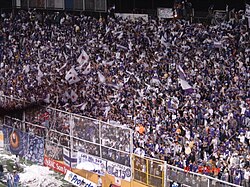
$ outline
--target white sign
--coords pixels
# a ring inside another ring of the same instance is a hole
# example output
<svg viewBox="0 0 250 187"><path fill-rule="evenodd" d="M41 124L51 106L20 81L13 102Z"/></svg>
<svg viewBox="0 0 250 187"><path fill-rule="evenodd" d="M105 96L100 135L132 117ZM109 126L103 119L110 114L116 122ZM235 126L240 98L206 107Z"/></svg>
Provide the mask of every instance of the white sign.
<svg viewBox="0 0 250 187"><path fill-rule="evenodd" d="M92 171L93 172L103 176L105 175L106 165L106 161L103 160L97 157L84 153L79 151L77 154L77 165L80 165L78 164L89 162L100 167L101 169L102 170Z"/></svg>
<svg viewBox="0 0 250 187"><path fill-rule="evenodd" d="M64 178L64 181L65 179L68 183L69 182L74 185L80 187L96 187L98 186L94 183L74 173L68 170Z"/></svg>
<svg viewBox="0 0 250 187"><path fill-rule="evenodd" d="M171 8L159 8L157 9L158 13L158 18L161 18L159 19L164 18L169 19L174 17L173 9Z"/></svg>
<svg viewBox="0 0 250 187"><path fill-rule="evenodd" d="M126 166L121 165L110 161L107 161L107 173L113 176L130 182L132 174L131 172L131 168Z"/></svg>
<svg viewBox="0 0 250 187"><path fill-rule="evenodd" d="M148 15L146 14L136 14L122 13L115 13L116 18L117 17L121 17L123 19L128 19L134 21L140 18L143 19L143 20L148 22Z"/></svg>

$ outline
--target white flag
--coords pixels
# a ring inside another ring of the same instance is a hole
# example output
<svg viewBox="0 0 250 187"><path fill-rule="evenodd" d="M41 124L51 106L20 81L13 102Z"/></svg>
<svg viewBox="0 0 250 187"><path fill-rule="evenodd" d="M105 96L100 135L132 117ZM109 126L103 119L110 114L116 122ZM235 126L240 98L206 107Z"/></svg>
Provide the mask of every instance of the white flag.
<svg viewBox="0 0 250 187"><path fill-rule="evenodd" d="M70 98L72 102L75 102L77 100L78 96L79 95L75 94L77 93L72 90L71 91Z"/></svg>
<svg viewBox="0 0 250 187"><path fill-rule="evenodd" d="M88 103L87 102L85 103L81 106L80 110L84 111Z"/></svg>
<svg viewBox="0 0 250 187"><path fill-rule="evenodd" d="M106 78L99 72L97 72L99 81L102 83L104 83L106 80Z"/></svg>
<svg viewBox="0 0 250 187"><path fill-rule="evenodd" d="M65 103L67 103L70 97L69 93L66 91L62 96L62 101Z"/></svg>
<svg viewBox="0 0 250 187"><path fill-rule="evenodd" d="M81 64L86 63L88 62L89 58L88 54L83 50L82 51L80 55L77 60L77 62Z"/></svg>
<svg viewBox="0 0 250 187"><path fill-rule="evenodd" d="M38 71L38 76L37 77L38 85L40 85L42 80L41 80L43 76L43 72L40 70L40 66L37 67Z"/></svg>
<svg viewBox="0 0 250 187"><path fill-rule="evenodd" d="M79 79L78 74L74 68L73 66L66 74L65 79L70 83L68 84L72 84L80 81L80 77Z"/></svg>
<svg viewBox="0 0 250 187"><path fill-rule="evenodd" d="M91 67L90 63L89 63L85 70L81 73L85 75L86 75L90 73L91 69Z"/></svg>
<svg viewBox="0 0 250 187"><path fill-rule="evenodd" d="M188 82L182 79L179 79L180 81L181 86L183 90L193 89L193 87L191 85L190 86Z"/></svg>

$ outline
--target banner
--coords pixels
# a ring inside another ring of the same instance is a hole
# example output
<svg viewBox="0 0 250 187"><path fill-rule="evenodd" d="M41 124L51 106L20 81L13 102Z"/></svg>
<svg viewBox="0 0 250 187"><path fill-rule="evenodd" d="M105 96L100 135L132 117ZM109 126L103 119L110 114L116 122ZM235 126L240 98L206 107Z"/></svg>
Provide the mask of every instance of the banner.
<svg viewBox="0 0 250 187"><path fill-rule="evenodd" d="M123 19L128 19L134 21L139 18L143 19L143 20L148 22L148 15L146 14L136 14L122 13L115 13L115 16L118 17L119 17Z"/></svg>
<svg viewBox="0 0 250 187"><path fill-rule="evenodd" d="M27 136L28 140L27 138L28 145L28 149L25 155L25 158L35 163L43 163L44 155L44 139L40 137L34 135L28 134Z"/></svg>
<svg viewBox="0 0 250 187"><path fill-rule="evenodd" d="M65 148L63 148L63 160L65 164L66 165L72 168L76 168L77 162L77 152L70 152L70 150Z"/></svg>
<svg viewBox="0 0 250 187"><path fill-rule="evenodd" d="M107 173L115 177L120 178L129 182L130 182L132 174L131 169L131 168L109 161L107 161Z"/></svg>
<svg viewBox="0 0 250 187"><path fill-rule="evenodd" d="M27 136L22 132L16 129L10 127L4 126L3 125L4 143L6 146L7 151L10 151L12 154L21 156L22 157L24 156L27 148Z"/></svg>
<svg viewBox="0 0 250 187"><path fill-rule="evenodd" d="M82 163L87 162L91 163L100 167L100 170L92 171L90 172L93 172L99 175L105 176L103 175L105 175L106 165L107 162L99 158L82 152L78 151L77 156L77 165L81 164Z"/></svg>
<svg viewBox="0 0 250 187"><path fill-rule="evenodd" d="M96 187L98 186L94 183L74 173L68 170L64 178L64 180L65 180L76 186L81 187L85 186L86 187Z"/></svg>
<svg viewBox="0 0 250 187"><path fill-rule="evenodd" d="M174 17L173 9L171 8L158 8L157 10L158 14L158 18L160 19L164 18L165 19L169 19Z"/></svg>
<svg viewBox="0 0 250 187"><path fill-rule="evenodd" d="M66 174L68 170L71 170L71 168L60 162L50 158L46 156L44 156L44 166L46 166L52 169L57 172L64 174Z"/></svg>

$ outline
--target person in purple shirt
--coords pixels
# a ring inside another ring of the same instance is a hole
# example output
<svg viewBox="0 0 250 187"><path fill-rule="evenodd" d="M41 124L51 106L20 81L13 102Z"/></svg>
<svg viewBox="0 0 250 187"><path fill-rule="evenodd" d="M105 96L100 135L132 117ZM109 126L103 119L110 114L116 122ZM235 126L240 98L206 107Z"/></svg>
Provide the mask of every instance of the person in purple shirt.
<svg viewBox="0 0 250 187"><path fill-rule="evenodd" d="M19 174L15 171L14 174L14 187L18 187L20 178Z"/></svg>

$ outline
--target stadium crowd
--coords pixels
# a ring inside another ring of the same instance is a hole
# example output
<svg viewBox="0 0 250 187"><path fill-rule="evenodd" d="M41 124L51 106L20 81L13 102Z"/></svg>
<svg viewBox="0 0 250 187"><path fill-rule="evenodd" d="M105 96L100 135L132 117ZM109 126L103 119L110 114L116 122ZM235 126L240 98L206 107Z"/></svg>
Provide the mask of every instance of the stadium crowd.
<svg viewBox="0 0 250 187"><path fill-rule="evenodd" d="M40 13L36 11L19 11L16 15L6 14L1 15L0 34L0 76L1 94L18 98L31 102L45 101L49 106L66 111L98 119L106 122L113 121L130 128L134 130L134 152L139 155L152 157L165 160L170 164L197 172L207 172L198 170L199 166L210 166L214 168L220 168L220 171L206 173L215 177L238 184L249 185L250 167L250 70L250 40L249 31L244 20L232 19L219 25L209 25L197 23L190 24L188 21L178 20L165 21L150 19L146 21L139 19L135 21L125 20L118 18L96 19L92 17L74 15L63 13ZM105 143L109 146L113 144L110 140ZM107 137L114 136L112 131ZM61 128L59 122L55 128Z"/></svg>

